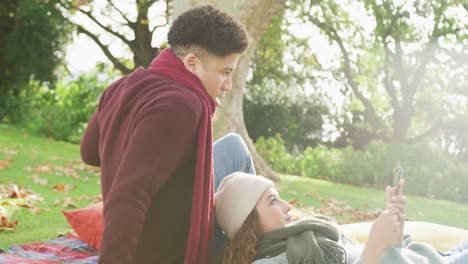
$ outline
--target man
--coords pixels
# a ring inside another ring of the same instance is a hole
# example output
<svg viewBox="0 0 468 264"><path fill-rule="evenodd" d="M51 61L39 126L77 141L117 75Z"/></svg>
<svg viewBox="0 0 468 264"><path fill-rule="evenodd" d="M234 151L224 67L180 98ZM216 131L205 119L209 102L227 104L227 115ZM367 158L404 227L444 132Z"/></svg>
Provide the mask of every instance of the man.
<svg viewBox="0 0 468 264"><path fill-rule="evenodd" d="M191 9L179 16L169 30L168 39L171 49L163 50L153 61L148 69L138 68L134 72L111 84L101 96L98 109L90 120L81 144L81 156L86 163L101 167L101 183L104 205L104 228L100 251L99 263L207 263L213 234L213 194L223 177L235 171L254 172L252 161L243 141L236 135L230 134L212 145L212 134L211 119L221 97L231 89L231 75L236 67L240 55L248 46L248 37L244 26L225 12L208 5Z"/></svg>

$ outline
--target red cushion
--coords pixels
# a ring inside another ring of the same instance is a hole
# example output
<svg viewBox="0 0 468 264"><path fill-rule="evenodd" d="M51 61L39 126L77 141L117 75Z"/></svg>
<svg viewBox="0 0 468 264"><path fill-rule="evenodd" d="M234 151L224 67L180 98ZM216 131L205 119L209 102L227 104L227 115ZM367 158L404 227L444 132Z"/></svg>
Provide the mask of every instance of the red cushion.
<svg viewBox="0 0 468 264"><path fill-rule="evenodd" d="M88 244L94 248L94 249L99 250L103 229L103 205L101 201L100 203L92 204L84 208L68 211L61 210L70 225L74 230L80 239Z"/></svg>

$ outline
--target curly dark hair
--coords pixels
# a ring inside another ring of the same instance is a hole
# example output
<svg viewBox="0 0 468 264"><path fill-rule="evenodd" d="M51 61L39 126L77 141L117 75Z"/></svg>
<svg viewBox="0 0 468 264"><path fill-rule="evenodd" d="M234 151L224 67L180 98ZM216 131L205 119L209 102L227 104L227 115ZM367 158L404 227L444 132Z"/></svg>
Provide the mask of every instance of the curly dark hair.
<svg viewBox="0 0 468 264"><path fill-rule="evenodd" d="M176 18L169 30L168 35L168 41L173 51L177 56L182 57L191 52L195 52L200 48L212 55L219 57L224 57L234 53L241 53L245 51L249 44L249 38L245 27L237 19L225 12L211 5L204 5L187 10Z"/></svg>

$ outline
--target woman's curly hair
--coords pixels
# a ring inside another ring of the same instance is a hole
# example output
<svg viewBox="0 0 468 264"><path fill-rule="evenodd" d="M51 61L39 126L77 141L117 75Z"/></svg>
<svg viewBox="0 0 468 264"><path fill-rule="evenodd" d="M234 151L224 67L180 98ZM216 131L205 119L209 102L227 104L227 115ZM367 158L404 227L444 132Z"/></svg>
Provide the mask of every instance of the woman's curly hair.
<svg viewBox="0 0 468 264"><path fill-rule="evenodd" d="M223 264L251 264L256 253L256 246L260 231L258 219L258 212L254 209L249 215L246 220L242 226L235 234L233 238L228 245L224 250L222 261Z"/></svg>
<svg viewBox="0 0 468 264"><path fill-rule="evenodd" d="M245 51L249 44L249 38L245 26L234 17L225 12L211 5L205 5L193 8L183 13L175 19L168 33L168 42L176 55L182 57L191 52L191 48L201 48L209 53L218 57L225 57L233 53L241 53Z"/></svg>

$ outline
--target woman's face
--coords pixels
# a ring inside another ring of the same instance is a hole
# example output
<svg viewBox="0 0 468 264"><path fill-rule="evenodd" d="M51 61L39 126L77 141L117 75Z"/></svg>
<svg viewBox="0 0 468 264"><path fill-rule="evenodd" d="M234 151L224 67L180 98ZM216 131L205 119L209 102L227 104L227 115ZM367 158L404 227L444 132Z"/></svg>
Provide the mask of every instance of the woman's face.
<svg viewBox="0 0 468 264"><path fill-rule="evenodd" d="M292 221L292 216L288 214L291 209L291 205L286 202L280 198L278 193L272 186L263 193L256 205L256 210L258 214L259 220L260 231L264 233L283 227L288 223Z"/></svg>

